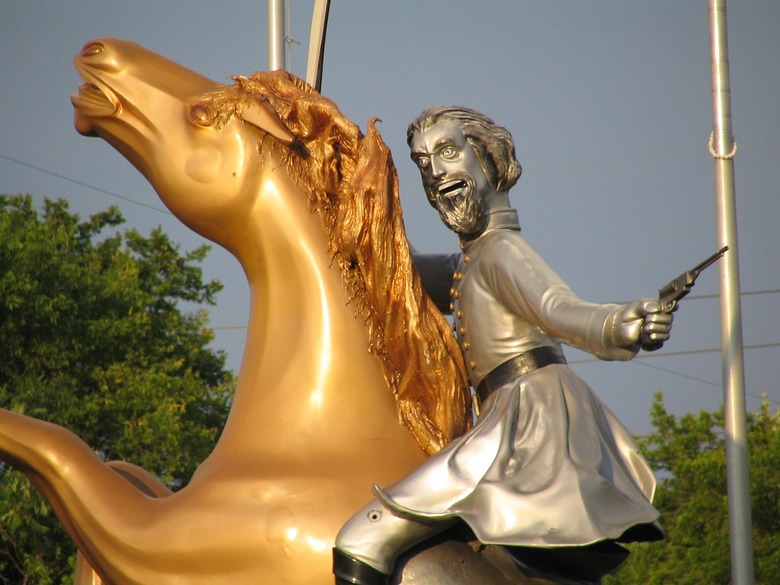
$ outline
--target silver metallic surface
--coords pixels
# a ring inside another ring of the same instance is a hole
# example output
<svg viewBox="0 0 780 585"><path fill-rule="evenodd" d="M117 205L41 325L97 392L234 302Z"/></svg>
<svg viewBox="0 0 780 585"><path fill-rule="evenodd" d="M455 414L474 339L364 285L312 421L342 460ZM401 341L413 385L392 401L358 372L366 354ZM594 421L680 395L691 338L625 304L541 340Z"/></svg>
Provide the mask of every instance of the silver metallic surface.
<svg viewBox="0 0 780 585"><path fill-rule="evenodd" d="M337 546L362 551L356 557L376 568L383 568L388 572L394 563L395 568L389 578L390 585L584 585L582 581L550 576L554 581L534 573L526 568L521 569L501 547L483 545L476 541L458 538L458 531L435 536L450 527L451 523L441 522L426 525L418 522L408 522L394 515L378 501L374 500L353 517L348 528L341 532L349 535L352 540L337 539ZM391 539L385 539L385 545L376 541L376 531L368 530L361 531L360 523L364 520L363 526L381 526L383 534L392 533ZM397 540L395 549L387 544L394 536Z"/></svg>
<svg viewBox="0 0 780 585"><path fill-rule="evenodd" d="M423 464L414 473L384 491L390 503L400 513L421 518L461 516L482 542L537 546L577 546L619 536L632 525L654 522L658 512L650 505L655 485L654 477L628 432L567 365L554 364L515 379L490 396L474 429ZM612 323L622 307L618 305L599 305L579 300L532 249L516 229L490 229L463 247L464 255L457 270L453 290L456 327L474 386L490 371L513 356L538 347L557 347L563 341L602 356L627 359L634 353L613 343Z"/></svg>
<svg viewBox="0 0 780 585"><path fill-rule="evenodd" d="M729 245L730 251L720 264L722 369L723 375L731 554L733 583L737 585L751 585L754 579L746 418L744 370L737 234L733 155L734 139L732 134L726 8L726 0L709 0L709 19L712 54L712 97L714 150L719 154L715 157L714 168L716 195L716 211L719 246Z"/></svg>
<svg viewBox="0 0 780 585"><path fill-rule="evenodd" d="M580 300L538 255L515 228L490 231L463 247L464 255L456 272L453 290L454 317L472 385L476 387L488 372L514 356L540 346L558 347L562 341L604 358L625 360L634 357L634 352L613 344L611 325L622 306L614 304L596 304Z"/></svg>
<svg viewBox="0 0 780 585"><path fill-rule="evenodd" d="M284 0L267 0L268 54L268 70L272 71L280 69L286 69L285 46L285 11Z"/></svg>
<svg viewBox="0 0 780 585"><path fill-rule="evenodd" d="M528 547L579 547L604 540L619 539L627 530L640 527L647 530L642 539L661 536L654 522L658 514L651 504L656 480L629 433L583 381L561 360L548 359L531 368L521 368L516 376L488 395L474 428L436 454L401 481L377 491L378 499L353 517L341 531L336 545L383 571L392 564L393 553L422 535L413 527L450 521L454 516L466 521L480 542ZM514 357L542 349L544 354L557 355L561 342L573 345L604 359L630 359L637 353L642 334L659 341L668 340L672 319L655 299L639 299L625 305L589 303L578 298L521 236L516 211L509 206L507 191L519 176L519 164L493 158L515 156L509 132L496 139L493 122L477 112L444 107L425 111L410 127L408 141L428 198L446 225L458 234L463 253L452 278L451 309L472 386L477 386L490 372ZM370 510L379 510L384 519L388 508L396 515L392 522L372 521Z"/></svg>
<svg viewBox="0 0 780 585"><path fill-rule="evenodd" d="M372 500L360 510L346 523L337 536L335 543L336 548L347 551L351 557L371 566L388 576L392 571L397 557L403 552L445 530L450 525L446 522L426 523L400 517L378 500ZM377 538L378 533L382 538Z"/></svg>

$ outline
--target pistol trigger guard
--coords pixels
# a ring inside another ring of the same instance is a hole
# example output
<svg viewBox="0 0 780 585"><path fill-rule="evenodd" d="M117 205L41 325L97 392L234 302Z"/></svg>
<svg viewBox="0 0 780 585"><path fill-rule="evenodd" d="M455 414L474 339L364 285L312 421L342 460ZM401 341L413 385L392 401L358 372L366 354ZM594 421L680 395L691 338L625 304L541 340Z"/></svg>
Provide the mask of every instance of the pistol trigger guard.
<svg viewBox="0 0 780 585"><path fill-rule="evenodd" d="M655 351L662 348L664 343L663 341L657 341L651 340L648 334L644 330L640 335L640 341L639 341L641 349L645 351Z"/></svg>

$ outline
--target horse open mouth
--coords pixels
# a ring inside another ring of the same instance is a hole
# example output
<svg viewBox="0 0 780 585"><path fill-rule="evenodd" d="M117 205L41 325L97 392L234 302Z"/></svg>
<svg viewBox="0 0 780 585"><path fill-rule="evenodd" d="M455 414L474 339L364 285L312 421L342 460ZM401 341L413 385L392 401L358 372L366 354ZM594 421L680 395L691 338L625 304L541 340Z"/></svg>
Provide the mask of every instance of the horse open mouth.
<svg viewBox="0 0 780 585"><path fill-rule="evenodd" d="M119 109L119 104L117 99L113 93L100 87L94 83L87 81L79 86L79 91L71 95L71 101L74 107L83 114L90 116L109 116L115 114Z"/></svg>
<svg viewBox="0 0 780 585"><path fill-rule="evenodd" d="M77 93L71 94L71 102L75 110L74 123L76 129L79 133L89 136L96 135L96 119L115 116L121 109L120 101L112 91L89 80L85 74L81 72L85 83L79 85Z"/></svg>

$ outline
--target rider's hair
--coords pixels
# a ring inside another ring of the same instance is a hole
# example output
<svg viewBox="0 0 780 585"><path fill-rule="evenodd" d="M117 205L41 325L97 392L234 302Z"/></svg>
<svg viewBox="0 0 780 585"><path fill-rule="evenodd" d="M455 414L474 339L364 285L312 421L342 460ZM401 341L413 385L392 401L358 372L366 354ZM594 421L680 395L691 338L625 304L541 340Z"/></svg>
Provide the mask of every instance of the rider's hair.
<svg viewBox="0 0 780 585"><path fill-rule="evenodd" d="M497 191L505 192L515 185L523 170L516 158L514 141L510 132L483 114L469 108L454 106L437 106L424 110L409 126L407 132L407 143L411 146L414 134L428 129L440 122L449 121L456 123L475 150L491 187Z"/></svg>

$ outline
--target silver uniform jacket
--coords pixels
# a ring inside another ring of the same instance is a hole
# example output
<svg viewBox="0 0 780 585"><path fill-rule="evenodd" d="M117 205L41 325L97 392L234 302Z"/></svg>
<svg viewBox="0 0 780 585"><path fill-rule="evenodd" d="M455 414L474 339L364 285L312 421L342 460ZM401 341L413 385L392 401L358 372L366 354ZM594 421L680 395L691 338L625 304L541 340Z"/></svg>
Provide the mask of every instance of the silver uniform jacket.
<svg viewBox="0 0 780 585"><path fill-rule="evenodd" d="M547 547L584 545L606 539L619 539L633 527L652 526L659 514L651 504L655 485L653 474L627 430L566 363L554 363L508 381L486 397L476 425L393 486L375 490L382 502L404 518L462 518L483 543ZM635 353L616 345L613 325L620 306L589 303L579 300L525 241L516 227L490 230L464 246L464 254L455 274L452 308L472 383L476 386L494 367L530 349L548 346L559 348L559 341L575 345L605 359L630 359Z"/></svg>
<svg viewBox="0 0 780 585"><path fill-rule="evenodd" d="M536 347L547 346L559 347L559 341L573 345L604 359L628 360L635 355L634 351L619 347L615 344L614 323L620 305L592 303L580 300L524 239L518 229L498 229L486 233L464 247L464 253L454 276L452 309L458 334L472 385L476 387L491 370L515 356Z"/></svg>

